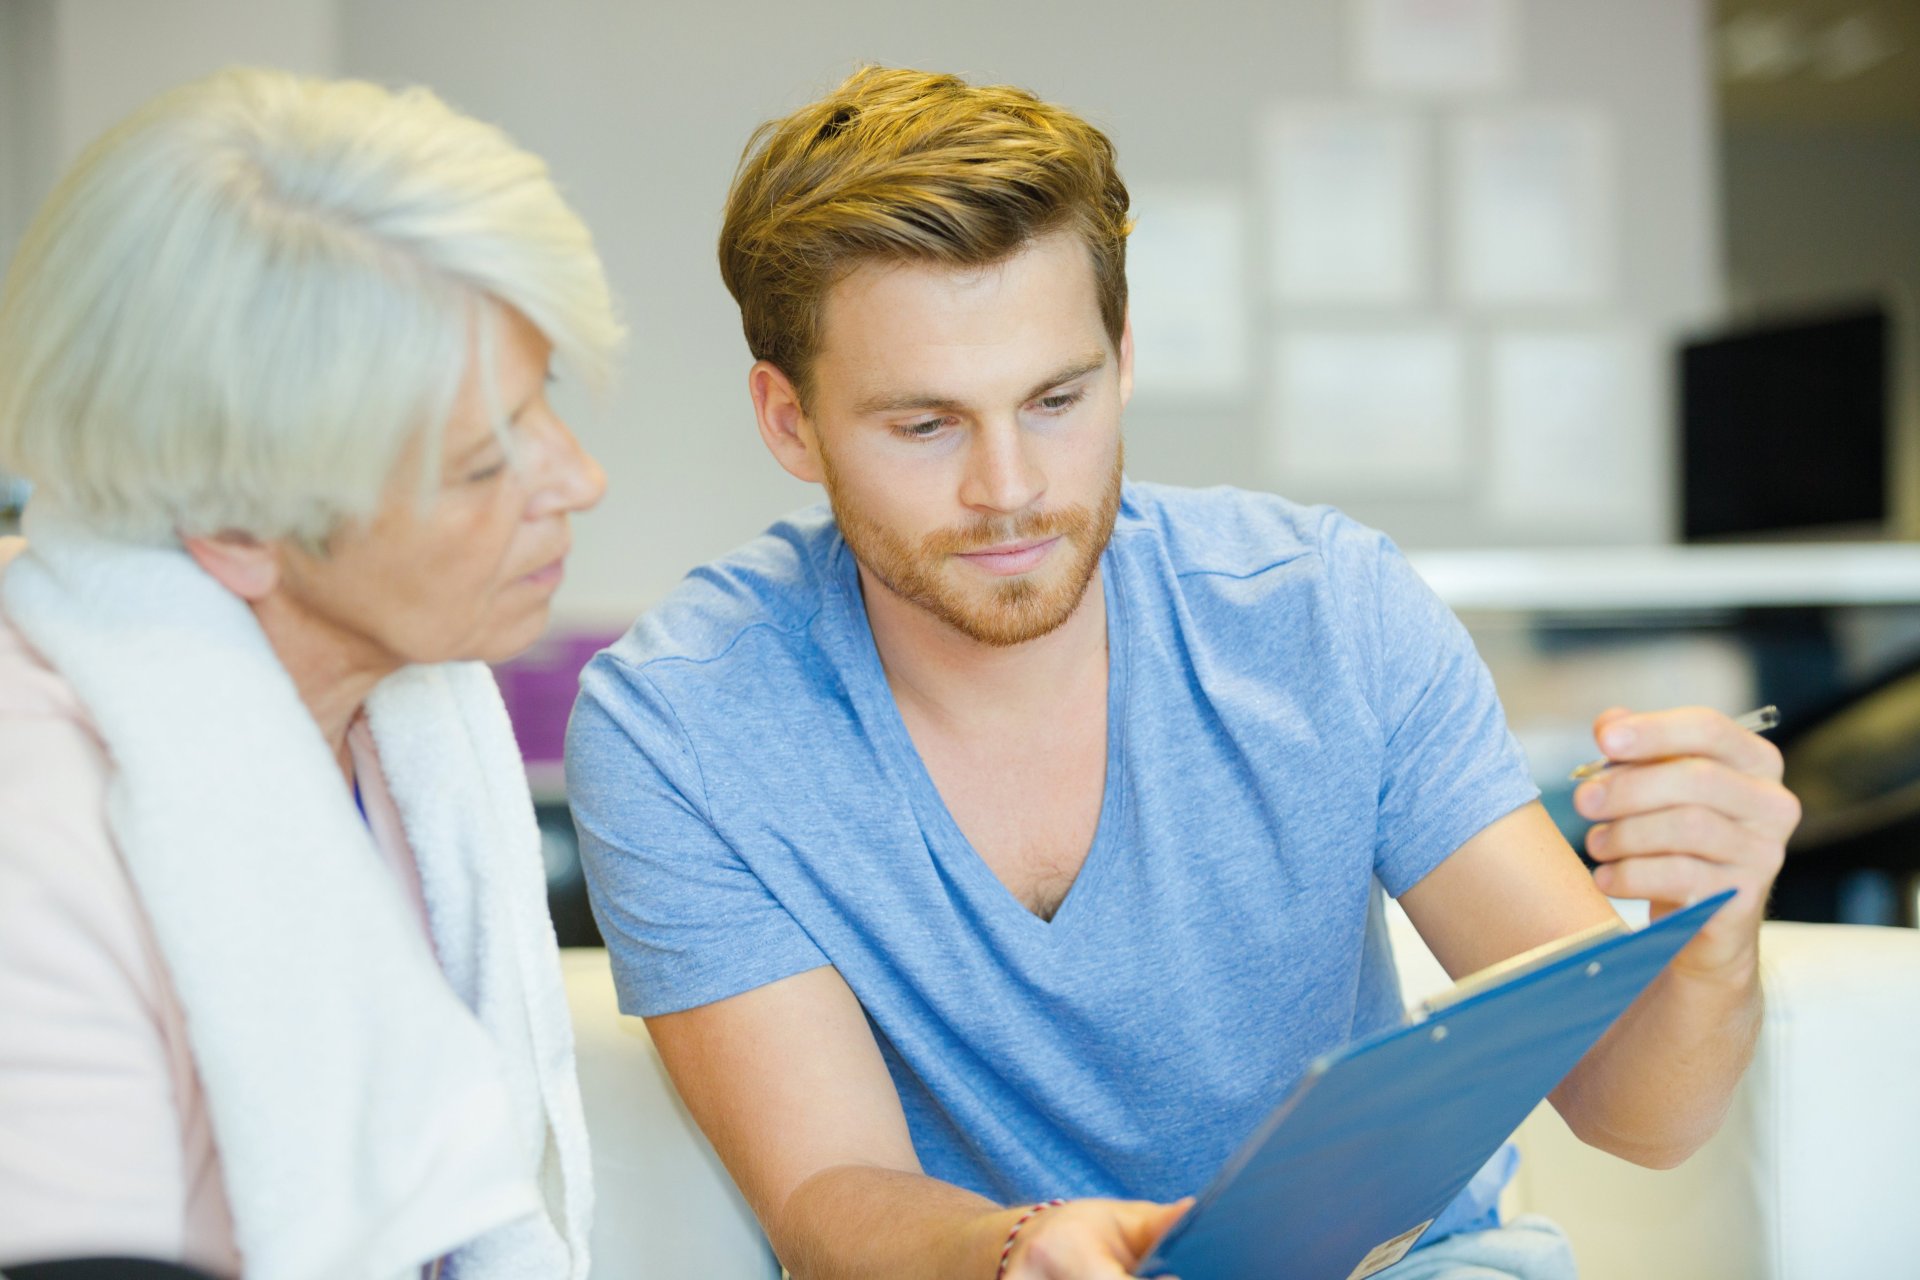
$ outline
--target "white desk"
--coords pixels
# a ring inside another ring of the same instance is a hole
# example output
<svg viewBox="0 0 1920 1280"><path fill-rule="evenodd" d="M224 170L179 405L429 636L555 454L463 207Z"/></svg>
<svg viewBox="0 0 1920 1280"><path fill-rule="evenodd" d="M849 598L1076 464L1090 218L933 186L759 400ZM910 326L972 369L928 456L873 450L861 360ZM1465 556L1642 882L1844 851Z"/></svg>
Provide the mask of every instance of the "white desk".
<svg viewBox="0 0 1920 1280"><path fill-rule="evenodd" d="M1455 610L1568 611L1920 604L1920 543L1833 543L1719 546L1670 546L1591 549L1432 551L1409 554L1411 562L1436 592Z"/></svg>

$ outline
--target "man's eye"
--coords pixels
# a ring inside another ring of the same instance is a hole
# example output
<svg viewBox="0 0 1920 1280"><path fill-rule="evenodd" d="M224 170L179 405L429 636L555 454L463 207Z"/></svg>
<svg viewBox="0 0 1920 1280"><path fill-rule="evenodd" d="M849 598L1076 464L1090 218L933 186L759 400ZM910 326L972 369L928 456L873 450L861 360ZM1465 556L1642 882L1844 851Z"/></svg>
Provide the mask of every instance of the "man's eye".
<svg viewBox="0 0 1920 1280"><path fill-rule="evenodd" d="M945 425L945 418L925 420L901 425L895 428L896 433L906 438L920 440L933 438Z"/></svg>
<svg viewBox="0 0 1920 1280"><path fill-rule="evenodd" d="M1041 409L1051 413L1062 413L1071 408L1082 399L1084 392L1074 391L1055 394L1045 397L1038 402Z"/></svg>

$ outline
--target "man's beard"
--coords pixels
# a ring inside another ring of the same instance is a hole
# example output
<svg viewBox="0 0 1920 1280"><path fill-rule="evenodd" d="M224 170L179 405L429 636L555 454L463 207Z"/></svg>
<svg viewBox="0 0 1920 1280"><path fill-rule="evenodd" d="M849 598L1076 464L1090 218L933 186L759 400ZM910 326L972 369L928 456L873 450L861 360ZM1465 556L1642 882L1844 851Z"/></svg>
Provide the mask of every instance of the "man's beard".
<svg viewBox="0 0 1920 1280"><path fill-rule="evenodd" d="M1079 505L997 519L985 518L963 527L934 532L912 545L848 501L823 450L822 458L825 487L840 531L859 564L895 595L916 605L974 641L996 647L1010 647L1047 635L1064 624L1081 602L1115 526L1122 491L1123 451L1117 449L1113 467L1097 508ZM1033 572L968 590L950 579L950 557L992 546L1057 536L1062 542L1039 567L1048 580L1042 583ZM1050 562L1064 554L1069 558L1064 567Z"/></svg>

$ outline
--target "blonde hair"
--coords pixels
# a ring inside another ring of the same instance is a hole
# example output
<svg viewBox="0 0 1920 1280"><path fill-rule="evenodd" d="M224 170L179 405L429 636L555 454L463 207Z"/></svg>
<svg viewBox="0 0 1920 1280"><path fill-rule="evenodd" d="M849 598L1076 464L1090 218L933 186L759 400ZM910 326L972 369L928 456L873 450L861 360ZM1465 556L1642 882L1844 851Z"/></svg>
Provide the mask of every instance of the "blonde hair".
<svg viewBox="0 0 1920 1280"><path fill-rule="evenodd" d="M33 481L37 495L102 531L148 540L229 530L316 545L343 522L371 514L406 443L420 432L436 447L477 331L483 363L491 346L494 303L515 308L546 336L570 371L604 386L622 335L588 230L555 191L543 163L491 126L456 113L429 92L234 68L159 96L91 146L65 176L27 231L0 294L0 467Z"/></svg>
<svg viewBox="0 0 1920 1280"><path fill-rule="evenodd" d="M1125 250L1129 201L1107 136L1083 119L1018 87L972 85L954 76L868 66L858 70L829 95L784 118L763 123L750 138L730 189L719 245L720 273L739 307L751 354L779 366L807 399L811 363L818 350L820 305L829 289L848 272L871 261L902 260L981 267L1004 260L1041 235L1068 228L1080 236L1090 252L1103 324L1117 346L1126 316Z"/></svg>

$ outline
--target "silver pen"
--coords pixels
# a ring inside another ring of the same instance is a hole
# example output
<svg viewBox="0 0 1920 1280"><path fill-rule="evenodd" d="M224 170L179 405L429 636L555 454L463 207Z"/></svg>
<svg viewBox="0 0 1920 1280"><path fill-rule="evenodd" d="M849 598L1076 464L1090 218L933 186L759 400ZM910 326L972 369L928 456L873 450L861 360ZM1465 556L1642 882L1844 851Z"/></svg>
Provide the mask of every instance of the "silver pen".
<svg viewBox="0 0 1920 1280"><path fill-rule="evenodd" d="M1745 731L1756 733L1766 732L1779 724L1780 716L1777 706L1769 704L1748 712L1734 719L1735 726ZM1617 764L1624 763L1602 757L1574 768L1569 775L1570 780L1581 781L1594 776Z"/></svg>

